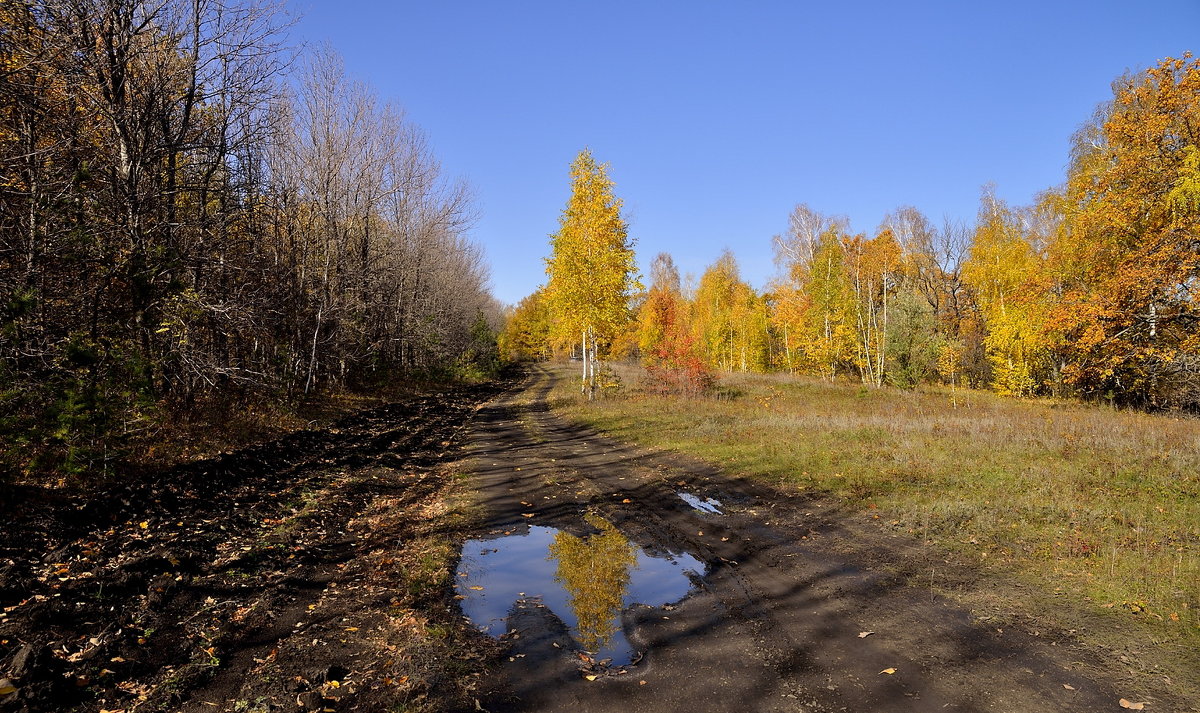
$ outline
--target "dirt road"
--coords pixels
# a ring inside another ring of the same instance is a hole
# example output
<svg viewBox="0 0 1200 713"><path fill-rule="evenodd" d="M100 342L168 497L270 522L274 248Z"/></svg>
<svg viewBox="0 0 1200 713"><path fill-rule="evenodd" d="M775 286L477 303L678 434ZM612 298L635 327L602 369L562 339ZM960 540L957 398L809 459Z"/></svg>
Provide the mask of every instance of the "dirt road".
<svg viewBox="0 0 1200 713"><path fill-rule="evenodd" d="M479 413L470 462L489 516L486 525L466 547L457 575L462 606L478 628L500 635L507 648L501 673L505 691L483 703L488 711L897 711L1122 711L1114 669L1063 633L991 626L929 588L931 570L936 569L939 586L987 586L970 571L959 571L911 541L854 528L832 506L726 476L715 469L676 455L645 453L561 420L546 408L553 374L540 368L524 386ZM1146 698L1146 710L1182 710L1180 701Z"/></svg>

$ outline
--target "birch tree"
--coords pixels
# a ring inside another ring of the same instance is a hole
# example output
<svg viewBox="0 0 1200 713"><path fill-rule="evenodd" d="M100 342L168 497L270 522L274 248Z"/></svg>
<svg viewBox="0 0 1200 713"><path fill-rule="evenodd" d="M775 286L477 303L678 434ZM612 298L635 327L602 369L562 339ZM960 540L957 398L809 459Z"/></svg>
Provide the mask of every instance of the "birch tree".
<svg viewBox="0 0 1200 713"><path fill-rule="evenodd" d="M995 196L993 188L987 187L982 194L979 220L969 258L963 269L964 281L975 293L986 323L987 333L984 340L992 373L992 386L998 393L1019 396L1032 394L1039 386L1039 369L1043 367L1047 356L1046 310L1043 260L1027 239L1020 213Z"/></svg>
<svg viewBox="0 0 1200 713"><path fill-rule="evenodd" d="M627 225L620 215L622 201L613 194L613 182L607 177L607 164L597 164L590 150L584 149L571 165L572 193L560 218L560 229L551 236L552 255L546 260L548 279L546 299L554 320L556 337L565 343L579 341L583 365L581 391L594 400L596 389L598 345L611 339L628 319L628 296L634 290L640 288L634 263L633 242L628 235Z"/></svg>

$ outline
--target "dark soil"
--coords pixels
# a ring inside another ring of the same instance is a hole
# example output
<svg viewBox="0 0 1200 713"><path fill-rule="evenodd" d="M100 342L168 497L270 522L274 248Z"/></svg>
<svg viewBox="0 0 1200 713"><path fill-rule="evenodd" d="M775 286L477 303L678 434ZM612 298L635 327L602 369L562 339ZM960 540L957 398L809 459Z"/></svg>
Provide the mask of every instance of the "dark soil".
<svg viewBox="0 0 1200 713"><path fill-rule="evenodd" d="M462 625L446 581L463 517L447 511L444 496L453 486L451 463L472 414L505 384L460 388L372 409L339 420L329 429L310 431L95 492L53 496L30 488L7 495L0 550L0 680L0 711L218 711L391 710L399 705L471 708L488 649Z"/></svg>

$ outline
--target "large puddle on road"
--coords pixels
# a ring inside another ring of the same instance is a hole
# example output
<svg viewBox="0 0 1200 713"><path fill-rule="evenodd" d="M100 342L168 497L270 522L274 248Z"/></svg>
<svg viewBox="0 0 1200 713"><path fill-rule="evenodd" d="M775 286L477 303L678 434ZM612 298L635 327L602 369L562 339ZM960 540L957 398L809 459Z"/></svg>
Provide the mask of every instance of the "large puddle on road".
<svg viewBox="0 0 1200 713"><path fill-rule="evenodd" d="M531 526L527 533L469 541L464 545L456 585L464 613L478 629L496 637L506 634L509 614L519 602L534 602L544 605L567 626L573 639L597 661L611 658L615 667L633 662L638 653L623 632L622 613L636 604L655 607L676 602L686 597L694 585L689 575L703 575L705 565L690 554L665 551L651 554L624 536L614 525L596 516L586 516L588 521L598 532L582 537L555 528Z"/></svg>

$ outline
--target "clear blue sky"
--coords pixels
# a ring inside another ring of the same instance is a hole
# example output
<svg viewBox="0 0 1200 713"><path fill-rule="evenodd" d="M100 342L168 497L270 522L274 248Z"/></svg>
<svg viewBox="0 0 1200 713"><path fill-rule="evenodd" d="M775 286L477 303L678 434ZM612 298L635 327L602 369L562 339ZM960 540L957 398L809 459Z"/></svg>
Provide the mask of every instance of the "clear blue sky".
<svg viewBox="0 0 1200 713"><path fill-rule="evenodd" d="M802 201L823 212L848 215L856 231L874 231L884 214L903 204L915 205L939 225L943 217L973 220L982 184L996 182L1000 197L1024 204L1038 191L1062 181L1070 134L1109 96L1113 78L1200 47L1200 0L1149 1L863 2L552 1L396 2L385 0L291 0L302 16L295 39L330 43L344 55L349 72L371 83L425 129L447 172L470 181L481 212L472 236L488 251L496 297L513 304L545 280L543 258L569 191L568 164L584 145L608 164L627 211L643 271L660 250L672 253L683 272L698 275L728 246L737 255L745 278L759 288L773 275L771 236L785 231L791 206Z"/></svg>

